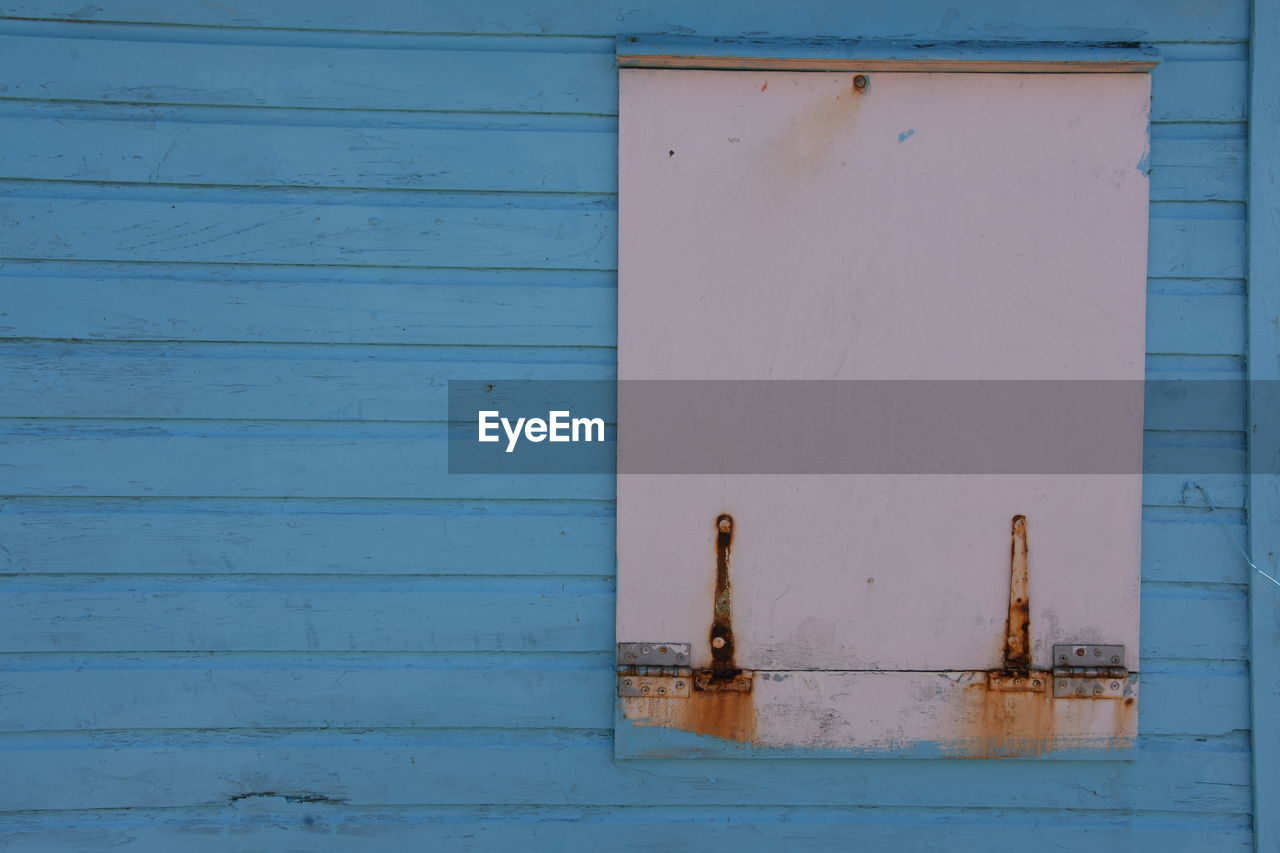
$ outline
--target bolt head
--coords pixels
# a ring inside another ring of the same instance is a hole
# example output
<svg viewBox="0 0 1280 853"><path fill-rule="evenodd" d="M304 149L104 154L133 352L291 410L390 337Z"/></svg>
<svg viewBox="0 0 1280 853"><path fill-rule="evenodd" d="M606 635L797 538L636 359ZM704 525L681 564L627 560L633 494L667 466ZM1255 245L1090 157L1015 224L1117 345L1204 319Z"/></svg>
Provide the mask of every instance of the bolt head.
<svg viewBox="0 0 1280 853"><path fill-rule="evenodd" d="M1120 685L1118 681L1112 681L1110 684L1111 689L1115 690L1119 689Z"/></svg>
<svg viewBox="0 0 1280 853"><path fill-rule="evenodd" d="M667 654L668 650L669 649L665 646L660 646L658 650L659 654L663 654L663 655Z"/></svg>
<svg viewBox="0 0 1280 853"><path fill-rule="evenodd" d="M1038 688L1039 687L1040 687L1042 683L1040 679L1037 679L1033 680L1033 686Z"/></svg>
<svg viewBox="0 0 1280 853"><path fill-rule="evenodd" d="M667 689L664 687L659 687L657 692L661 695L665 695L667 693Z"/></svg>
<svg viewBox="0 0 1280 853"><path fill-rule="evenodd" d="M677 689L683 689L685 686L685 682L681 681L677 681L675 685Z"/></svg>
<svg viewBox="0 0 1280 853"><path fill-rule="evenodd" d="M1082 648L1077 648L1075 651L1076 656L1082 656L1085 654L1085 650Z"/></svg>
<svg viewBox="0 0 1280 853"><path fill-rule="evenodd" d="M1111 658L1111 663L1114 664L1119 664L1120 662L1120 657L1114 654Z"/></svg>
<svg viewBox="0 0 1280 853"><path fill-rule="evenodd" d="M623 683L625 687L629 688L633 686L633 683L631 679L625 679Z"/></svg>
<svg viewBox="0 0 1280 853"><path fill-rule="evenodd" d="M1101 656L1101 650L1097 648L1095 648L1093 652L1094 656Z"/></svg>
<svg viewBox="0 0 1280 853"><path fill-rule="evenodd" d="M641 692L644 694L648 694L650 691L650 687L646 685L641 688Z"/></svg>
<svg viewBox="0 0 1280 853"><path fill-rule="evenodd" d="M726 645L726 640L722 637L717 637L712 640L712 646L717 649L722 648Z"/></svg>
<svg viewBox="0 0 1280 853"><path fill-rule="evenodd" d="M650 654L651 650L649 646L642 646L640 650L641 654L646 654L644 655Z"/></svg>
<svg viewBox="0 0 1280 853"><path fill-rule="evenodd" d="M866 75L858 74L853 79L853 87L859 90L864 90L867 86L869 81Z"/></svg>

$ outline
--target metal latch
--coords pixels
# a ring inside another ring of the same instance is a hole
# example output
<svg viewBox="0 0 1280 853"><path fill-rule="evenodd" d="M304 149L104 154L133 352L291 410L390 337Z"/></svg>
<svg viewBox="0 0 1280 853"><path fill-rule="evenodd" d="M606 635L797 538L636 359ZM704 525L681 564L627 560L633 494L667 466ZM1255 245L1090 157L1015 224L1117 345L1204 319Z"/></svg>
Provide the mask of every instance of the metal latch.
<svg viewBox="0 0 1280 853"><path fill-rule="evenodd" d="M1054 666L1052 672L1055 698L1122 698L1133 692L1129 684L1129 674L1124 664L1124 645L1098 645L1060 644L1053 647Z"/></svg>

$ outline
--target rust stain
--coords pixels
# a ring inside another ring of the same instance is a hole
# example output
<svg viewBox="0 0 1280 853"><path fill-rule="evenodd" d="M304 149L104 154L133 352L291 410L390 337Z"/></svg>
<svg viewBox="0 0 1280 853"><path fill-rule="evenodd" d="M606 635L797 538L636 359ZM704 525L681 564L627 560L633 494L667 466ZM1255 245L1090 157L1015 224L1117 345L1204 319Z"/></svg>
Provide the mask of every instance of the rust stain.
<svg viewBox="0 0 1280 853"><path fill-rule="evenodd" d="M766 80L761 87L760 90L762 92L766 91L768 88L768 81Z"/></svg>
<svg viewBox="0 0 1280 853"><path fill-rule="evenodd" d="M730 680L741 672L734 665L735 644L732 626L732 588L730 578L730 564L734 527L733 518L727 514L722 514L716 518L716 569L712 624L709 636L712 656L712 676L714 680Z"/></svg>
<svg viewBox="0 0 1280 853"><path fill-rule="evenodd" d="M1027 527L1026 516L1018 515L1012 519L1011 544L1011 567L1009 608L1006 632L1005 673L1024 674L1029 670L1031 649Z"/></svg>
<svg viewBox="0 0 1280 853"><path fill-rule="evenodd" d="M686 699L662 699L630 697L624 700L624 716L636 725L672 728L743 743L754 742L757 728L756 712L752 693L736 692L709 692L696 690Z"/></svg>
<svg viewBox="0 0 1280 853"><path fill-rule="evenodd" d="M968 729L958 742L956 753L965 757L984 758L1025 757L1041 755L1064 747L1119 748L1131 744L1136 736L1136 709L1133 697L1113 703L1103 732L1089 722L1108 715L1108 710L1095 701L1053 698L1053 673L1031 668L1031 645L1028 526L1026 516L1015 515L1011 523L1010 579L1008 613L1003 640L1004 666L967 686L965 698Z"/></svg>
<svg viewBox="0 0 1280 853"><path fill-rule="evenodd" d="M978 680L966 689L977 694L978 707L973 716L974 731L965 740L964 756L976 758L1022 757L1044 754L1051 749L1055 728L1054 702L1051 691L1031 692L1007 692L991 690L986 680Z"/></svg>
<svg viewBox="0 0 1280 853"><path fill-rule="evenodd" d="M863 99L863 93L851 87L836 90L800 113L786 129L776 144L790 173L786 180L795 180L797 171L819 177L827 173L816 167L821 167L837 152L851 157L851 138L849 129L856 118Z"/></svg>
<svg viewBox="0 0 1280 853"><path fill-rule="evenodd" d="M964 756L990 758L1040 755L1052 749L1055 738L1056 721L1051 674L1031 670L1028 526L1026 516L1019 514L1011 519L1010 579L1007 622L1005 627L1003 647L1003 667L968 686L966 699L977 704L969 714L973 729L964 740Z"/></svg>
<svg viewBox="0 0 1280 853"><path fill-rule="evenodd" d="M735 520L725 512L715 518L715 585L709 638L712 657L711 668L693 672L693 689L687 698L663 699L629 697L624 700L624 716L639 725L669 727L739 742L753 741L756 733L757 719L752 688L753 674L742 670L735 664L735 640L732 625L732 586L730 573Z"/></svg>

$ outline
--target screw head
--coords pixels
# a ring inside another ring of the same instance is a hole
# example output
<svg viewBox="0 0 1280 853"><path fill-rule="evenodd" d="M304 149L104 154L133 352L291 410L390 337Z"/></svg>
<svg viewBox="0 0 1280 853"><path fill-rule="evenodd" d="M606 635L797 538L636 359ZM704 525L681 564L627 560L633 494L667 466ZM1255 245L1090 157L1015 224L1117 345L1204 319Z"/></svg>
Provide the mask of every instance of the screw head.
<svg viewBox="0 0 1280 853"><path fill-rule="evenodd" d="M678 653L676 657L678 662L682 662L686 660L686 655L683 653Z"/></svg>
<svg viewBox="0 0 1280 853"><path fill-rule="evenodd" d="M648 694L650 691L650 687L647 685L641 687L641 692L644 694Z"/></svg>
<svg viewBox="0 0 1280 853"><path fill-rule="evenodd" d="M1101 650L1097 648L1095 648L1093 652L1094 656L1101 656Z"/></svg>
<svg viewBox="0 0 1280 853"><path fill-rule="evenodd" d="M678 689L683 689L685 686L685 682L681 681L677 681L674 686Z"/></svg>
<svg viewBox="0 0 1280 853"><path fill-rule="evenodd" d="M1076 656L1083 656L1085 653L1085 649L1081 648L1077 648L1075 651Z"/></svg>
<svg viewBox="0 0 1280 853"><path fill-rule="evenodd" d="M640 650L641 654L648 655L651 651L650 646L642 646Z"/></svg>
<svg viewBox="0 0 1280 853"><path fill-rule="evenodd" d="M712 640L712 646L717 649L725 647L726 642L723 637L717 637Z"/></svg>
<svg viewBox="0 0 1280 853"><path fill-rule="evenodd" d="M668 648L665 646L660 646L658 650L659 654L664 655L668 653Z"/></svg>
<svg viewBox="0 0 1280 853"><path fill-rule="evenodd" d="M853 78L853 84L854 88L860 91L865 90L867 87L869 80L867 76L860 73Z"/></svg>
<svg viewBox="0 0 1280 853"><path fill-rule="evenodd" d="M1058 682L1058 687L1062 689L1067 689L1068 685L1067 681L1063 680Z"/></svg>
<svg viewBox="0 0 1280 853"><path fill-rule="evenodd" d="M1120 664L1120 657L1117 655L1113 655L1111 658L1111 664Z"/></svg>
<svg viewBox="0 0 1280 853"><path fill-rule="evenodd" d="M1059 657L1059 661L1065 663L1067 660L1067 656L1065 655L1060 655Z"/></svg>
<svg viewBox="0 0 1280 853"><path fill-rule="evenodd" d="M1111 689L1115 690L1119 689L1120 685L1118 681L1112 681L1110 684Z"/></svg>
<svg viewBox="0 0 1280 853"><path fill-rule="evenodd" d="M1102 692L1102 688L1100 687L1094 687L1093 692L1094 695L1100 695Z"/></svg>
<svg viewBox="0 0 1280 853"><path fill-rule="evenodd" d="M664 687L659 687L657 692L661 695L665 695L667 693L667 689Z"/></svg>
<svg viewBox="0 0 1280 853"><path fill-rule="evenodd" d="M1076 694L1081 696L1085 695L1085 691L1083 687L1079 687L1076 691Z"/></svg>

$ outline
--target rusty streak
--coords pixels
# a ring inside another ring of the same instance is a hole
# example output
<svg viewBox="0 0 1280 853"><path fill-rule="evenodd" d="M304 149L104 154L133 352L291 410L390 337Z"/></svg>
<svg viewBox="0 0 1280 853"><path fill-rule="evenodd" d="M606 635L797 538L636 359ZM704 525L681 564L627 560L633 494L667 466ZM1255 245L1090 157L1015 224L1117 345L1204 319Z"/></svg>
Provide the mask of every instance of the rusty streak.
<svg viewBox="0 0 1280 853"><path fill-rule="evenodd" d="M732 588L730 578L730 565L734 520L729 514L722 514L716 520L716 575L712 625L710 633L710 640L712 655L712 679L717 680L732 679L741 673L734 663L734 638L731 621Z"/></svg>
<svg viewBox="0 0 1280 853"><path fill-rule="evenodd" d="M1027 527L1026 516L1018 515L1012 518L1010 590L1004 661L1004 673L1024 676L1029 672L1031 647Z"/></svg>

